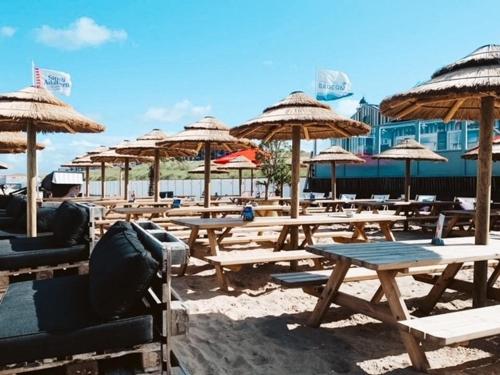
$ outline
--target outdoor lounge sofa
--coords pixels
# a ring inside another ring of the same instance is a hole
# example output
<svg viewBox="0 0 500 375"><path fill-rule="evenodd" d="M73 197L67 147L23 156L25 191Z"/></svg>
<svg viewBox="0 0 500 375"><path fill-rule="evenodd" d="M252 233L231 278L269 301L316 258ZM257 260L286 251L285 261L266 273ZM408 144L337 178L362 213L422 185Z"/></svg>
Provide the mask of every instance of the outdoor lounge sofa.
<svg viewBox="0 0 500 375"><path fill-rule="evenodd" d="M165 372L172 361L169 339L171 335L185 333L187 314L185 308L172 308L173 304L170 300L170 291L168 267L169 262L164 260L165 254L162 244L136 224L118 221L98 242L90 258L89 274L20 282L11 284L0 303L0 374L39 370L63 365L74 366L74 373L98 374L99 360L127 355L139 355L141 370L157 374Z"/></svg>

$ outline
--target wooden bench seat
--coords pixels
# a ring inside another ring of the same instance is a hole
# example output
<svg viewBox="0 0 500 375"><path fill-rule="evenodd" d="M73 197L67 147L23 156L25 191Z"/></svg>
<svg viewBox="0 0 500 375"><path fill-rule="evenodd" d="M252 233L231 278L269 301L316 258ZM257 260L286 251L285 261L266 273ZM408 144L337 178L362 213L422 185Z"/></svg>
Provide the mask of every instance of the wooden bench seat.
<svg viewBox="0 0 500 375"><path fill-rule="evenodd" d="M493 306L454 312L403 321L398 322L399 327L414 336L421 341L425 340L434 342L440 345L450 345L476 339L483 338L500 334L500 304Z"/></svg>
<svg viewBox="0 0 500 375"><path fill-rule="evenodd" d="M227 290L228 286L224 268L236 271L240 270L243 265L282 262L291 262L301 260L307 260L311 259L315 261L316 266L320 266L318 260L322 257L304 250L290 250L275 252L249 251L237 254L226 254L214 256L207 256L204 259L215 267L218 280L221 289Z"/></svg>

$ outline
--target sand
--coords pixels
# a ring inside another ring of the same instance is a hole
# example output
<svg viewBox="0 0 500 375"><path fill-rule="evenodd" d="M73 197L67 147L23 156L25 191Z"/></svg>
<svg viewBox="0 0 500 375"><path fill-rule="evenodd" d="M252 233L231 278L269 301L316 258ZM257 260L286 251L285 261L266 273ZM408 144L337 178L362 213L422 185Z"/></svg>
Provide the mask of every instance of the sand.
<svg viewBox="0 0 500 375"><path fill-rule="evenodd" d="M270 281L269 274L290 271L286 263L247 268L232 274L230 280L236 291L225 293L218 291L214 270L207 268L201 272L174 279L173 285L185 300L190 310L190 327L187 336L175 339L176 351L182 362L193 375L256 374L288 375L295 374L414 374L397 330L361 314L354 314L346 308L332 306L323 324L318 328L307 327L305 323L316 302L316 298L306 294L300 289L284 289ZM441 374L500 374L500 337L472 341L468 346L445 347L441 348L427 344L424 347L434 372ZM414 309L418 298L425 295L430 287L409 277L397 279L403 295L407 299L409 310ZM441 302L436 306L436 311L449 311L458 310L471 306L471 301L466 295L448 290ZM369 299L378 287L376 280L344 284L341 289L362 298ZM395 232L397 239L422 238L421 232ZM471 271L461 271L459 278L471 279ZM380 238L380 233L372 233L372 238ZM301 267L307 269L307 263L301 263ZM201 266L202 261L192 261Z"/></svg>

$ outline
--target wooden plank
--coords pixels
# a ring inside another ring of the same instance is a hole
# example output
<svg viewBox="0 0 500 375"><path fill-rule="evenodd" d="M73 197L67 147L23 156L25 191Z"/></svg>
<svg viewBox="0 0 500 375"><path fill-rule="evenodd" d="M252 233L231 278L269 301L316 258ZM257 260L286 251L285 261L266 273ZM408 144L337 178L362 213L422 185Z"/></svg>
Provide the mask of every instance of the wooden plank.
<svg viewBox="0 0 500 375"><path fill-rule="evenodd" d="M37 237L37 161L36 140L36 128L31 119L27 123L27 197L27 233L28 237Z"/></svg>
<svg viewBox="0 0 500 375"><path fill-rule="evenodd" d="M419 339L435 342L441 345L449 345L462 342L496 335L500 335L500 305L492 306L442 314L422 318L400 321L399 326Z"/></svg>
<svg viewBox="0 0 500 375"><path fill-rule="evenodd" d="M254 251L237 254L224 254L216 256L208 256L204 259L209 263L215 265L228 266L244 264L249 264L264 263L286 261L312 259L321 258L321 257L310 253L304 250L288 250L290 251L270 252L254 252Z"/></svg>

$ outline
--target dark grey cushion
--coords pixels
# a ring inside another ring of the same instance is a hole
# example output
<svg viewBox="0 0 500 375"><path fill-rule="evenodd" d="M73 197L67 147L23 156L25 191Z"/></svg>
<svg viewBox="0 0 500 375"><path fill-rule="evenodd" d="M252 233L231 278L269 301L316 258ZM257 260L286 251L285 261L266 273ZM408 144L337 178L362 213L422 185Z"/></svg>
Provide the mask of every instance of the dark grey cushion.
<svg viewBox="0 0 500 375"><path fill-rule="evenodd" d="M61 246L70 246L88 241L88 232L89 214L86 208L73 202L65 201L56 209L52 228L55 239Z"/></svg>
<svg viewBox="0 0 500 375"><path fill-rule="evenodd" d="M48 232L52 231L53 224L57 207L41 207L37 209L37 232ZM24 231L26 231L27 223L27 215L28 214L24 213L17 219L16 224L17 229Z"/></svg>
<svg viewBox="0 0 500 375"><path fill-rule="evenodd" d="M12 270L29 267L33 267L45 265L55 265L63 263L79 261L88 259L89 255L88 244L80 244L72 246L58 246L55 242L53 236L39 236L41 237L21 238L17 238L0 240L0 270Z"/></svg>
<svg viewBox="0 0 500 375"><path fill-rule="evenodd" d="M13 195L15 196L12 196L8 203L6 207L6 215L16 219L24 213L25 213L27 209L27 205L25 196Z"/></svg>
<svg viewBox="0 0 500 375"><path fill-rule="evenodd" d="M153 338L153 323L151 315L129 316L119 320L103 321L93 313L88 300L88 276L61 277L47 280L20 282L11 284L0 305L0 365L15 363L53 357L61 357L66 355L130 347L136 345L151 342Z"/></svg>
<svg viewBox="0 0 500 375"><path fill-rule="evenodd" d="M16 221L16 219L12 217L8 216L4 216L6 217L0 217L0 228L5 229L9 229L13 227L15 227Z"/></svg>
<svg viewBox="0 0 500 375"><path fill-rule="evenodd" d="M159 264L145 249L129 222L119 221L112 226L98 242L92 252L89 263L89 295L91 306L98 315L107 319L118 317L124 314L144 296L159 268Z"/></svg>

